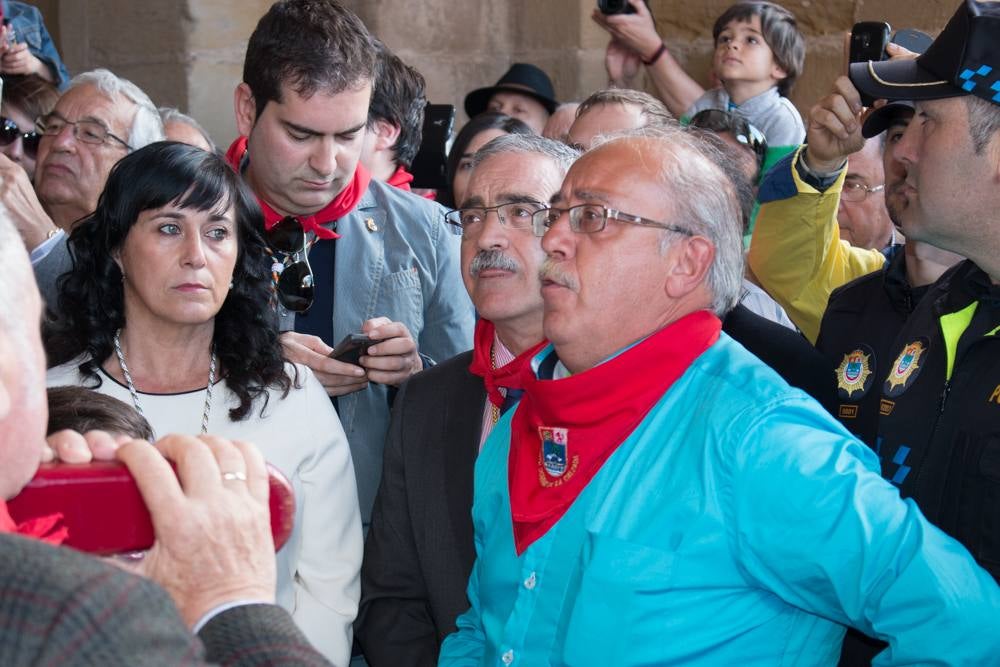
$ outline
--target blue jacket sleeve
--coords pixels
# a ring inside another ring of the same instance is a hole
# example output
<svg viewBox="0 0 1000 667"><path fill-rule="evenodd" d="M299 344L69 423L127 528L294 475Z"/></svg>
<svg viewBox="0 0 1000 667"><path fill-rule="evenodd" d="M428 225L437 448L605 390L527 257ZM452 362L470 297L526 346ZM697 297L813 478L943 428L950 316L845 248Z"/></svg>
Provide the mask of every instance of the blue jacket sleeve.
<svg viewBox="0 0 1000 667"><path fill-rule="evenodd" d="M442 214L440 218L428 215L436 263L435 288L429 296L425 297L424 312L424 323L418 342L418 349L424 360L425 367L439 363L471 348L475 313L462 279L460 264L460 237L449 232L443 220L443 209L440 209Z"/></svg>
<svg viewBox="0 0 1000 667"><path fill-rule="evenodd" d="M748 578L771 591L790 604L888 641L889 645L872 664L991 664L1000 652L1000 588L961 545L930 524L911 500L901 500L897 489L880 476L876 455L803 399L786 397L753 414L734 415L733 432L738 432L740 423L749 425L732 461L728 506L732 512L729 537Z"/></svg>
<svg viewBox="0 0 1000 667"><path fill-rule="evenodd" d="M12 1L7 4L7 11L5 15L10 20L18 41L27 43L30 53L43 62L50 70L53 76L53 82L60 90L64 89L70 77L46 28L42 15L38 9L25 3Z"/></svg>

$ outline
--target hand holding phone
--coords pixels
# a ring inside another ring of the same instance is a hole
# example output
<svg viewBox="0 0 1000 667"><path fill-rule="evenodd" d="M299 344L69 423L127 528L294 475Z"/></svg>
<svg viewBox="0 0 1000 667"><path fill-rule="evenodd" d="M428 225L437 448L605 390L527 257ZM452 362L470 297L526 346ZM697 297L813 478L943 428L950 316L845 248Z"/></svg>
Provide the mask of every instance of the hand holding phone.
<svg viewBox="0 0 1000 667"><path fill-rule="evenodd" d="M374 341L364 334L360 333L351 333L344 337L333 349L330 353L329 357L342 362L359 365L360 356L366 353L367 347L374 344Z"/></svg>
<svg viewBox="0 0 1000 667"><path fill-rule="evenodd" d="M868 21L856 23L851 30L849 62L857 62L880 61L886 59L886 46L890 43L891 26L885 22L875 22ZM874 103L874 99L865 93L861 93L861 101L864 106L869 107Z"/></svg>

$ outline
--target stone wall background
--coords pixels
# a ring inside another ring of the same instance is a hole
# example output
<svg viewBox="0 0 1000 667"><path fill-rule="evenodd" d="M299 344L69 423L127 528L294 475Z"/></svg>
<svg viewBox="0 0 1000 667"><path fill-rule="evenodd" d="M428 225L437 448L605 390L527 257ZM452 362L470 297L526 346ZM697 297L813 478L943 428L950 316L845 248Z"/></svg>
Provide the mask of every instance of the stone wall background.
<svg viewBox="0 0 1000 667"><path fill-rule="evenodd" d="M232 107L232 91L240 80L246 42L258 19L272 3L264 0L35 0L72 73L104 66L140 85L158 105L174 105L201 120L219 144L226 145L235 134ZM436 103L451 103L460 109L466 91L495 82L513 62L533 62L551 73L560 100L580 99L606 84L602 55L608 36L589 19L595 0L344 0L386 44L427 77L429 98ZM806 69L791 97L803 113L829 88L831 80L843 70L843 36L857 20L886 20L895 28L911 27L937 34L959 3L955 0L784 0L780 3L795 13L808 42ZM732 0L649 0L659 30L675 57L702 83L706 83L712 47L711 25Z"/></svg>

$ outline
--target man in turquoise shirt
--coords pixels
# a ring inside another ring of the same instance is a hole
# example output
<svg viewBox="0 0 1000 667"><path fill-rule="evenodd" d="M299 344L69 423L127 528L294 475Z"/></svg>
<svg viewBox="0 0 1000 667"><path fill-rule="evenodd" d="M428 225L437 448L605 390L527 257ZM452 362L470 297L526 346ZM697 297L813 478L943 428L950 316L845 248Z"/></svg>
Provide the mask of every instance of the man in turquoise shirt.
<svg viewBox="0 0 1000 667"><path fill-rule="evenodd" d="M534 222L548 259L541 269L545 334L553 344L535 357L521 403L498 423L476 464L474 523L477 558L468 589L471 606L442 648L440 664L703 665L835 665L847 624L890 642L875 664L989 664L1000 652L1000 589L961 546L926 521L916 506L880 477L877 458L808 398L719 331L719 319L737 300L742 273L739 210L733 185L718 165L719 155L681 128L615 138L584 155L570 170L551 208L536 214Z"/></svg>

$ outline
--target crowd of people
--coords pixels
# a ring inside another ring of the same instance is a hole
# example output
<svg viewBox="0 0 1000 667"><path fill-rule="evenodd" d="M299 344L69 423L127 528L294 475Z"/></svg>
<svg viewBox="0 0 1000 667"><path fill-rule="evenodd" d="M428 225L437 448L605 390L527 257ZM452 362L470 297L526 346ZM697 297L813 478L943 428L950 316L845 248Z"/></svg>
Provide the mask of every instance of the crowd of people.
<svg viewBox="0 0 1000 667"><path fill-rule="evenodd" d="M0 491L0 660L1 664L666 665L1000 664L1000 365L989 354L1000 330L1000 232L993 227L1000 196L1000 5L966 0L921 54L890 44L885 61L852 63L803 119L787 97L804 66L805 40L790 10L763 0L738 1L714 22L713 88L705 89L674 59L643 0L627 0L631 12L593 15L607 34L608 88L562 104L544 70L523 62L464 99L469 121L452 140L440 190L414 190L411 169L420 149L427 83L337 0L278 0L250 34L234 104L238 136L223 153L195 118L155 104L137 85L103 68L69 77L36 9L2 0L0 66L5 83L0 134ZM111 461L128 467L151 517L156 540L139 553L83 554L69 547L58 515L17 519L7 507L43 465L94 465ZM285 475L294 494L292 537L274 552L265 461ZM643 67L654 94L634 88Z"/></svg>

